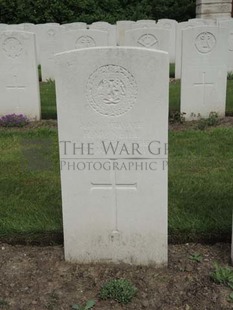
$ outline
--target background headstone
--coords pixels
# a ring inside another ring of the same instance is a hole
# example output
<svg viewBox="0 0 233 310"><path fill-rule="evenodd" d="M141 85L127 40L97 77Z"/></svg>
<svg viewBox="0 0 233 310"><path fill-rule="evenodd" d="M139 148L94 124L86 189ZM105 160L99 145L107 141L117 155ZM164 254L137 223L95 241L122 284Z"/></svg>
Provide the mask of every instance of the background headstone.
<svg viewBox="0 0 233 310"><path fill-rule="evenodd" d="M133 21L117 21L116 27L117 35L117 45L121 46L122 45L123 47L125 40L125 33L126 31L131 29L132 25L136 23Z"/></svg>
<svg viewBox="0 0 233 310"><path fill-rule="evenodd" d="M170 31L154 27L152 28L145 28L139 29L141 28L126 31L125 38L125 45L128 46L142 47L147 48L165 51L169 53L169 39Z"/></svg>
<svg viewBox="0 0 233 310"><path fill-rule="evenodd" d="M216 19L199 18L193 18L195 19L189 19L188 21L194 24L195 23L202 25L206 25L215 26L216 24Z"/></svg>
<svg viewBox="0 0 233 310"><path fill-rule="evenodd" d="M205 27L202 26L183 30L182 63L181 90L181 112L186 113L185 118L188 120L198 119L200 117L208 118L211 112L216 112L220 117L225 115L226 94L227 72L227 50L226 46L227 34L227 30L222 28L205 26Z"/></svg>
<svg viewBox="0 0 233 310"><path fill-rule="evenodd" d="M182 30L195 27L198 26L198 23L190 21L186 22L184 22L178 23L176 30L176 51L175 70L175 77L176 79L180 79L181 78L181 74L182 56Z"/></svg>
<svg viewBox="0 0 233 310"><path fill-rule="evenodd" d="M7 25L7 31L24 31L24 25L22 24L11 24Z"/></svg>
<svg viewBox="0 0 233 310"><path fill-rule="evenodd" d="M86 49L56 55L57 64L56 86L57 92L58 122L60 146L65 255L66 260L80 262L121 262L146 265L152 263L167 264L167 155L168 113L168 79L169 65L168 56L165 52L136 48L111 47ZM108 149L109 143L120 146L115 152ZM139 147L139 152L132 150L132 143L136 143ZM64 153L64 141L68 141L67 148ZM75 155L72 150L74 141L76 150Z"/></svg>
<svg viewBox="0 0 233 310"><path fill-rule="evenodd" d="M23 24L19 24L22 26L24 30L24 31L29 32L35 33L35 24L31 23L21 23Z"/></svg>
<svg viewBox="0 0 233 310"><path fill-rule="evenodd" d="M175 59L176 41L176 33L177 21L169 19L162 19L158 20L157 26L167 30L170 32L169 41L169 53L170 63L175 63Z"/></svg>
<svg viewBox="0 0 233 310"><path fill-rule="evenodd" d="M74 23L69 23L61 25L63 26L65 30L69 31L72 30L87 29L87 24L83 22L72 22Z"/></svg>
<svg viewBox="0 0 233 310"><path fill-rule="evenodd" d="M6 31L7 29L7 24L0 24L0 31Z"/></svg>
<svg viewBox="0 0 233 310"><path fill-rule="evenodd" d="M86 29L86 30L76 30L71 31L63 32L63 40L62 38L63 44L63 50L65 51L83 48L102 46L108 46L108 32L106 31Z"/></svg>
<svg viewBox="0 0 233 310"><path fill-rule="evenodd" d="M0 75L0 115L15 114L21 114L25 115L32 120L40 120L40 106L39 83L38 73L36 60L35 39L35 34L24 32L8 31L0 33L0 68L1 66Z"/></svg>
<svg viewBox="0 0 233 310"><path fill-rule="evenodd" d="M40 24L36 25L36 33L38 48L38 53L39 61L41 65L42 73L42 80L45 81L50 79L54 81L55 74L54 69L55 71L54 55L57 53L62 51L62 27L58 24L51 23L49 24Z"/></svg>
<svg viewBox="0 0 233 310"><path fill-rule="evenodd" d="M226 44L227 44L228 56L228 61L227 68L229 72L233 72L233 19L229 20L225 20L219 21L219 26L222 27L227 28L228 30L228 36Z"/></svg>
<svg viewBox="0 0 233 310"><path fill-rule="evenodd" d="M108 38L109 46L116 46L117 44L117 40L116 25L112 25L106 22L96 22L89 25L89 29L94 29L98 30L107 31L108 33Z"/></svg>
<svg viewBox="0 0 233 310"><path fill-rule="evenodd" d="M132 23L131 29L144 28L149 28L156 27L156 21L154 20L140 20L136 21L133 25Z"/></svg>

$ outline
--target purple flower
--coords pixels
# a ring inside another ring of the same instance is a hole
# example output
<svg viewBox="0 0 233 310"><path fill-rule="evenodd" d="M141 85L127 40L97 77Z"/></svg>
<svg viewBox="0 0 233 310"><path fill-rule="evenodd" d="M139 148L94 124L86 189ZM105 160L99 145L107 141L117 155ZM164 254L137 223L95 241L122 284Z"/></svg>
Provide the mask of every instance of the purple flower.
<svg viewBox="0 0 233 310"><path fill-rule="evenodd" d="M14 114L10 114L0 117L0 126L3 127L23 127L29 123L29 119L25 115L21 114L18 115Z"/></svg>

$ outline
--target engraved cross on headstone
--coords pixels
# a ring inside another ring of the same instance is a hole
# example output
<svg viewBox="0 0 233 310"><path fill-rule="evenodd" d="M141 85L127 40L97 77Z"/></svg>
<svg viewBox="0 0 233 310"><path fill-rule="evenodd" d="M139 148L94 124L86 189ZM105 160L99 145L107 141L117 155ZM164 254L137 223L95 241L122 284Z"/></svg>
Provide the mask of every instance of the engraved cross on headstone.
<svg viewBox="0 0 233 310"><path fill-rule="evenodd" d="M20 92L24 91L26 87L27 86L23 85L22 84L17 82L17 76L15 73L14 78L14 82L9 84L12 84L7 86L6 87L8 91L14 91L16 92L16 96L15 100L17 101L16 111L20 112L21 104L22 103L21 96Z"/></svg>
<svg viewBox="0 0 233 310"><path fill-rule="evenodd" d="M113 190L113 203L115 210L115 226L113 231L112 232L113 235L119 233L118 228L118 198L117 191L120 190L131 190L136 191L137 189L137 183L121 183L117 182L116 177L116 175L115 170L111 175L111 182L101 183L96 183L92 182L91 185L92 185L91 190Z"/></svg>
<svg viewBox="0 0 233 310"><path fill-rule="evenodd" d="M202 82L200 83L194 83L194 86L197 87L201 87L203 90L203 103L205 103L206 93L206 88L207 86L212 87L213 87L214 83L207 83L206 80L206 72L203 72L202 75Z"/></svg>

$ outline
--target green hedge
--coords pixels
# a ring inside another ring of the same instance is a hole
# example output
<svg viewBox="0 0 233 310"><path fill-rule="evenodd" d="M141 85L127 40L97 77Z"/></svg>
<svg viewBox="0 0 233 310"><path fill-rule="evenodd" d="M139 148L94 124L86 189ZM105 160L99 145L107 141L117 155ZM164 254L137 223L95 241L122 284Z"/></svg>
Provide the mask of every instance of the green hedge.
<svg viewBox="0 0 233 310"><path fill-rule="evenodd" d="M80 21L91 23L95 21L107 21L114 24L117 20L123 20L128 19L132 20L143 19L153 19L168 18L175 19L178 21L183 21L195 17L195 0L111 0L40 0L0 0L0 22L10 24L27 22L36 23L56 22L61 23Z"/></svg>

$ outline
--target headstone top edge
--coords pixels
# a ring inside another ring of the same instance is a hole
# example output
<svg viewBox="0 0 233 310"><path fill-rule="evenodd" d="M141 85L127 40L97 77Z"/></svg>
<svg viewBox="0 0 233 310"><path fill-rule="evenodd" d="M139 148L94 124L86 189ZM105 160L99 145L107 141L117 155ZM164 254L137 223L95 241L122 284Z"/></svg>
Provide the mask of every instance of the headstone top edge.
<svg viewBox="0 0 233 310"><path fill-rule="evenodd" d="M4 30L0 32L1 35L6 33L13 34L29 34L34 35L34 32L29 31L17 30Z"/></svg>
<svg viewBox="0 0 233 310"><path fill-rule="evenodd" d="M221 29L221 30L225 28L223 27L220 28L219 26L205 25L201 25L197 24L199 25L192 25L192 27L186 28L181 31L187 32L193 30L203 29L203 30L207 29L205 30L217 30L217 31ZM225 29L227 29L226 27Z"/></svg>
<svg viewBox="0 0 233 310"><path fill-rule="evenodd" d="M96 34L99 33L99 34L102 33L108 33L108 31L106 30L99 29L93 28L89 29L85 28L87 29L71 29L66 31L66 33L76 33L81 32L79 33L83 32L87 34L90 33L88 34L95 32Z"/></svg>
<svg viewBox="0 0 233 310"><path fill-rule="evenodd" d="M149 28L137 27L139 28L135 28L126 30L126 34L127 32L131 32L141 30L146 32L153 31L162 31L170 33L170 30L162 27L147 27Z"/></svg>
<svg viewBox="0 0 233 310"><path fill-rule="evenodd" d="M56 58L71 54L76 55L74 54L84 53L82 52L89 53L94 51L103 50L109 50L109 51L113 50L124 51L128 51L132 50L139 51L146 53L150 53L159 54L166 56L168 56L168 52L164 51L151 49L147 49L139 47L121 46L101 46L97 47L92 47L77 49L67 51L59 53L56 53L55 56Z"/></svg>

